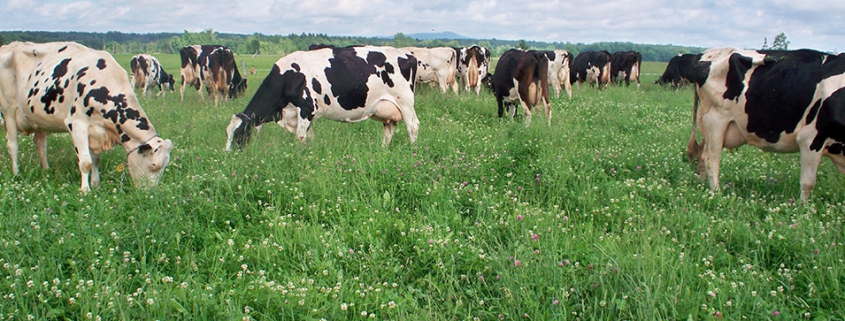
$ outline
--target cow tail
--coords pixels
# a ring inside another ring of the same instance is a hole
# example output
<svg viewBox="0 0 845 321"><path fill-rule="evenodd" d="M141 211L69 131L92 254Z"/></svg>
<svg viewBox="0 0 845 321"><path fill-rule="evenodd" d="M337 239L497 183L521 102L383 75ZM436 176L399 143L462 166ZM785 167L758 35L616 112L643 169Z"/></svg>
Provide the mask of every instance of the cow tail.
<svg viewBox="0 0 845 321"><path fill-rule="evenodd" d="M691 164L695 161L700 158L704 141L700 143L697 142L697 115L699 108L700 102L700 98L698 92L698 85L696 85L694 92L694 107L693 111L691 135L687 145L687 149L686 154Z"/></svg>
<svg viewBox="0 0 845 321"><path fill-rule="evenodd" d="M469 85L473 88L477 86L478 84L478 76L479 78L478 71L478 62L475 56L472 56L470 59L468 69L468 81Z"/></svg>

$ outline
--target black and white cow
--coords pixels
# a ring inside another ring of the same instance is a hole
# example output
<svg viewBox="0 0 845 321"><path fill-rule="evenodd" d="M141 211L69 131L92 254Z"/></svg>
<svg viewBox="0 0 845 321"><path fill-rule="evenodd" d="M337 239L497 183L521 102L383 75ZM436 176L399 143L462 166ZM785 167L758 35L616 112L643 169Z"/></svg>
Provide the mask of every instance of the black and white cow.
<svg viewBox="0 0 845 321"><path fill-rule="evenodd" d="M242 78L238 79L240 75L232 52L228 47L217 45L192 45L180 49L181 63L181 99L184 100L184 93L186 86L194 87L203 100L201 87L205 86L209 94L215 96L215 106L221 96L226 100L240 96L246 90L247 82Z"/></svg>
<svg viewBox="0 0 845 321"><path fill-rule="evenodd" d="M556 50L552 51L543 51L547 58L549 66L548 71L548 77L550 86L555 90L556 97L560 98L561 87L564 87L570 99L572 98L572 95L570 79L570 72L573 62L573 55L566 50Z"/></svg>
<svg viewBox="0 0 845 321"><path fill-rule="evenodd" d="M414 81L416 77L417 60L410 52L390 47L366 47L328 48L311 51L294 52L278 60L243 112L233 115L227 130L226 150L230 150L233 143L237 147L242 147L249 141L255 128L269 122L279 122L293 132L293 127L298 138L305 140L313 121L320 117L342 122L357 122L372 118L383 123L383 145L389 144L399 121L404 120L411 144L417 140L419 121L414 108Z"/></svg>
<svg viewBox="0 0 845 321"><path fill-rule="evenodd" d="M490 52L486 48L475 45L454 50L459 53L459 59L457 69L458 78L463 82L465 90L469 92L473 88L478 96L480 92L482 85L481 80L485 78L489 72Z"/></svg>
<svg viewBox="0 0 845 321"><path fill-rule="evenodd" d="M161 66L157 58L153 56L145 54L139 54L132 57L130 62L131 74L130 79L135 89L142 89L142 96L146 97L147 88L158 87L159 91L158 95L165 95L165 90L174 91L174 79L172 75L166 73Z"/></svg>
<svg viewBox="0 0 845 321"><path fill-rule="evenodd" d="M693 77L693 68L700 58L702 54L682 54L672 58L669 62L663 74L653 83L662 85L666 84L670 84L674 89L692 81Z"/></svg>
<svg viewBox="0 0 845 321"><path fill-rule="evenodd" d="M139 103L125 71L108 52L94 50L75 43L67 42L41 44L14 42L0 48L0 106L5 123L7 143L14 173L19 174L18 155L18 133L35 133L35 144L43 168L47 168L46 147L46 136L53 132L69 132L74 144L81 174L81 191L86 192L100 183L99 170L100 154L120 144L127 153L128 171L138 187L151 187L156 185L169 161L172 142L159 137Z"/></svg>
<svg viewBox="0 0 845 321"><path fill-rule="evenodd" d="M694 69L694 81L696 85L696 101L692 131L687 152L691 160L700 158L699 167L705 170L712 190L719 189L720 158L723 148L734 149L746 143L770 152L788 153L799 152L801 167L800 183L802 200L807 200L816 183L817 169L823 155L831 159L841 173L845 173L845 67L845 55L831 55L811 50L783 51L760 51L729 48L714 48L704 52ZM696 128L701 131L703 138L701 143L696 142Z"/></svg>
<svg viewBox="0 0 845 321"><path fill-rule="evenodd" d="M611 55L606 51L586 51L578 54L574 60L572 68L570 72L570 83L578 82L580 88L581 83L587 82L592 85L597 83L599 90L608 85L610 81L611 65Z"/></svg>
<svg viewBox="0 0 845 321"><path fill-rule="evenodd" d="M417 83L436 83L440 89L442 93L446 93L451 86L453 93L458 93L458 86L456 78L458 59L456 52L453 48L447 47L428 48L412 47L404 47L399 49L410 51L416 58L418 62L417 75Z"/></svg>
<svg viewBox="0 0 845 321"><path fill-rule="evenodd" d="M545 107L546 118L549 126L551 125L551 106L548 95L548 60L546 54L541 51L526 51L511 49L504 53L500 58L491 79L493 89L498 105L498 117L502 117L506 107L513 117L516 111L515 101L519 101L523 108L526 127L530 124L533 106L542 102Z"/></svg>
<svg viewBox="0 0 845 321"><path fill-rule="evenodd" d="M640 85L640 71L642 63L642 54L634 51L620 51L614 53L611 57L611 81L615 83L624 81L627 87L629 86L631 81L635 81L638 89Z"/></svg>

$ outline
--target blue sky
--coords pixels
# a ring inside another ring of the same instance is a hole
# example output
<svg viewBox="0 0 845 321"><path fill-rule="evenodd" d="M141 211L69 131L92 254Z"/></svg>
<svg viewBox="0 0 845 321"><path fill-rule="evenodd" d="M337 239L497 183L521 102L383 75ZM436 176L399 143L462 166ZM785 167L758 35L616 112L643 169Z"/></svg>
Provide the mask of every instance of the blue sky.
<svg viewBox="0 0 845 321"><path fill-rule="evenodd" d="M809 48L827 51L845 51L845 1L745 0L688 1L666 0L617 0L611 1L569 0L565 1L427 0L394 1L390 0L235 0L188 1L158 0L0 0L0 30L163 32L199 31L210 28L219 32L251 34L257 32L266 34L315 33L344 36L390 36L398 32L409 33L450 31L473 38L572 42L627 41L637 43L686 45L707 47L730 46L745 48L759 48L767 36L770 44L775 35L785 31L792 49Z"/></svg>

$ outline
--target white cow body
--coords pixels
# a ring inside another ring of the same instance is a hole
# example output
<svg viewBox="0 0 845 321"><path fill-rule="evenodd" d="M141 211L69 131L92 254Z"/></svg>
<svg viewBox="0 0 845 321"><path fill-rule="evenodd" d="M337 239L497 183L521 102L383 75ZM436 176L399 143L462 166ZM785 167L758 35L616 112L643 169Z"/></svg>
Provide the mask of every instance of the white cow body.
<svg viewBox="0 0 845 321"><path fill-rule="evenodd" d="M12 161L13 173L18 174L18 131L26 134L35 133L35 142L43 168L47 168L46 149L46 135L53 132L71 132L82 176L81 189L84 193L100 183L98 166L101 153L120 143L127 152L129 171L138 186L155 186L168 161L172 142L160 138L142 110L124 69L106 52L93 50L78 44L65 42L41 44L16 42L0 48L0 103L7 133L7 144ZM92 180L89 185L89 172Z"/></svg>

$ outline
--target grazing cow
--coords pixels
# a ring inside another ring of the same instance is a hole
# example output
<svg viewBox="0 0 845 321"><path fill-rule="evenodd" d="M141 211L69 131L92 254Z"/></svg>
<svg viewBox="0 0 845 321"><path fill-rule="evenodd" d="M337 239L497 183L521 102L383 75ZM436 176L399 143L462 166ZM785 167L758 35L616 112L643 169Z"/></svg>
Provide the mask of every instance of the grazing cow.
<svg viewBox="0 0 845 321"><path fill-rule="evenodd" d="M459 51L459 63L457 67L457 73L464 85L465 90L475 89L476 94L480 96L480 92L482 85L481 80L485 78L489 71L490 52L486 48L475 45L454 50Z"/></svg>
<svg viewBox="0 0 845 321"><path fill-rule="evenodd" d="M552 51L543 51L549 63L548 74L549 83L555 91L556 97L560 97L561 88L562 84L571 100L572 96L570 78L570 71L573 63L572 54L565 50L556 50Z"/></svg>
<svg viewBox="0 0 845 321"><path fill-rule="evenodd" d="M654 84L670 84L674 89L692 81L693 77L693 68L700 58L702 54L681 54L671 59L668 64L662 76L655 81Z"/></svg>
<svg viewBox="0 0 845 321"><path fill-rule="evenodd" d="M452 48L447 47L431 48L407 47L401 49L409 51L414 55L418 62L416 83L437 83L442 93L446 93L450 86L454 93L458 94L458 86L456 78L458 57L456 51Z"/></svg>
<svg viewBox="0 0 845 321"><path fill-rule="evenodd" d="M579 88L581 83L586 82L592 85L597 83L600 91L603 85L606 87L610 81L611 65L611 57L608 51L587 51L580 53L575 59L570 74L570 83L578 82Z"/></svg>
<svg viewBox="0 0 845 321"><path fill-rule="evenodd" d="M705 169L712 190L719 189L720 158L723 148L733 149L745 144L753 145L765 151L785 153L799 152L801 166L800 183L802 200L806 201L814 187L821 156L830 158L841 173L845 173L845 73L845 55L835 56L812 50L782 51L760 51L729 48L714 48L704 52L694 69L695 92L696 100L692 131L687 152L691 160L700 158L699 167ZM696 142L696 128L701 131L703 138L700 144Z"/></svg>
<svg viewBox="0 0 845 321"><path fill-rule="evenodd" d="M174 91L174 80L172 75L166 73L161 66L157 58L150 55L143 54L139 54L131 58L130 64L131 70L131 75L130 79L135 89L142 89L142 96L146 97L147 88L158 87L159 91L158 95L165 95L165 90Z"/></svg>
<svg viewBox="0 0 845 321"><path fill-rule="evenodd" d="M204 99L201 89L204 85L209 94L214 96L216 106L221 95L224 99L236 98L245 91L247 83L242 78L233 83L234 75L239 73L231 50L227 47L216 45L192 45L180 49L181 63L181 99L184 100L184 92L187 85L195 88L202 99Z"/></svg>
<svg viewBox="0 0 845 321"><path fill-rule="evenodd" d="M94 50L75 43L65 42L41 44L14 42L0 48L0 106L5 123L7 143L14 173L19 174L18 155L18 133L35 133L35 144L43 168L47 168L46 149L46 135L53 132L69 132L74 144L81 177L81 191L86 192L100 183L99 170L100 154L119 144L126 150L128 170L138 187L151 187L156 185L169 161L172 142L159 137L139 103L124 69L107 52Z"/></svg>
<svg viewBox="0 0 845 321"><path fill-rule="evenodd" d="M629 86L632 80L636 82L637 88L639 88L640 84L639 74L642 63L642 54L634 51L622 51L616 52L611 56L611 81L615 83L618 82L625 81L626 86Z"/></svg>
<svg viewBox="0 0 845 321"><path fill-rule="evenodd" d="M389 145L398 121L405 120L411 144L417 140L419 121L414 109L414 81L416 77L417 60L410 52L396 48L367 46L362 47L327 48L311 51L294 52L278 60L243 112L233 115L227 130L226 150L230 150L233 142L238 148L244 146L250 139L254 128L268 122L279 122L289 129L296 128L295 134L304 141L313 122L320 117L342 122L358 122L371 118L383 123L383 145Z"/></svg>
<svg viewBox="0 0 845 321"><path fill-rule="evenodd" d="M500 57L491 80L494 93L498 106L498 116L502 118L505 106L514 116L517 108L513 102L518 100L523 107L526 127L530 124L532 113L531 109L541 101L545 106L546 119L551 126L551 106L548 96L548 60L546 54L540 51L526 51L511 49L506 52Z"/></svg>

